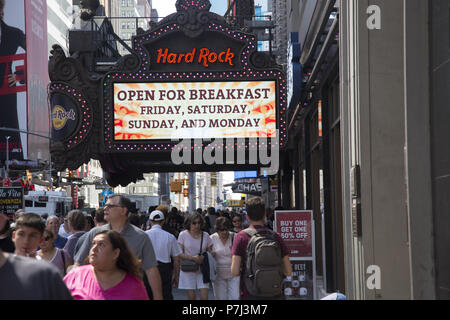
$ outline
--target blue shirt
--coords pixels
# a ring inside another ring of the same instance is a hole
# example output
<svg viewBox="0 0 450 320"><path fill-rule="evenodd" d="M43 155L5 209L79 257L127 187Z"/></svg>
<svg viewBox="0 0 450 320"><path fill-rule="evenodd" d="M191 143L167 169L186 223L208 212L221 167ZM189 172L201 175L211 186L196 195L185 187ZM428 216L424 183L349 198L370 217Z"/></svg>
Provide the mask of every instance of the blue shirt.
<svg viewBox="0 0 450 320"><path fill-rule="evenodd" d="M66 243L67 243L67 239L58 235L58 236L54 242L55 247L62 249L63 249Z"/></svg>

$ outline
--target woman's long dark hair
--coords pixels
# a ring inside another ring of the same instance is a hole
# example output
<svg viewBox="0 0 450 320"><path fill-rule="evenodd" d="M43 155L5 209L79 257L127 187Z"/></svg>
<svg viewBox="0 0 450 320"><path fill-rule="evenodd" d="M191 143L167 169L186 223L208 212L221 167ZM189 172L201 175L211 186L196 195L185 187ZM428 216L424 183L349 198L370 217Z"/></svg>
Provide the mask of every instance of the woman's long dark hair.
<svg viewBox="0 0 450 320"><path fill-rule="evenodd" d="M122 235L116 231L112 230L105 230L95 234L94 238L101 234L106 234L111 242L113 249L120 249L120 253L118 258L116 262L116 266L127 273L133 275L139 279L142 279L142 274L139 261L133 252L129 247Z"/></svg>

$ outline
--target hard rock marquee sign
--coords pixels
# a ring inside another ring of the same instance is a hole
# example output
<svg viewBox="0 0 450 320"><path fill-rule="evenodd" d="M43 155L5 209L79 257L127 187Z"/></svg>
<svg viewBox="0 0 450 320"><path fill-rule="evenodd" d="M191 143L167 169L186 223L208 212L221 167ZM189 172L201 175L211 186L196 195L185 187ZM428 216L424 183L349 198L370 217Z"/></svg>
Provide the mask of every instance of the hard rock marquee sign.
<svg viewBox="0 0 450 320"><path fill-rule="evenodd" d="M269 155L276 153L286 145L286 115L287 97L285 76L280 68L268 54L257 51L257 43L255 36L228 24L224 18L209 11L211 4L206 0L177 0L177 12L165 18L154 27L133 37L132 42L133 54L122 57L109 72L96 75L88 74L76 57L66 57L58 47L54 47L49 64L51 83L49 96L53 111L53 135L55 140L51 148L52 158L58 170L75 169L92 158L100 160L110 185L127 184L141 178L144 172L208 171L254 169L268 164L261 161L257 151L262 145ZM212 164L204 155L206 149L215 160ZM174 161L174 153L181 159L196 159L191 161ZM254 150L258 156L251 157Z"/></svg>

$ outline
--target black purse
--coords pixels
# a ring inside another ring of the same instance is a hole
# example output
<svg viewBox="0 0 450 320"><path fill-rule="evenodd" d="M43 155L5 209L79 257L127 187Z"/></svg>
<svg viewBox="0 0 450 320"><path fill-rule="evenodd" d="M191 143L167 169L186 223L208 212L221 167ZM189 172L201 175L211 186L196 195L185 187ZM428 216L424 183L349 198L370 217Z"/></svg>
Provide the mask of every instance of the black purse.
<svg viewBox="0 0 450 320"><path fill-rule="evenodd" d="M181 259L180 266L181 270L184 272L195 272L199 270L200 265L195 262L191 260L183 259ZM203 239L203 231L202 234L200 249L199 255L201 255Z"/></svg>

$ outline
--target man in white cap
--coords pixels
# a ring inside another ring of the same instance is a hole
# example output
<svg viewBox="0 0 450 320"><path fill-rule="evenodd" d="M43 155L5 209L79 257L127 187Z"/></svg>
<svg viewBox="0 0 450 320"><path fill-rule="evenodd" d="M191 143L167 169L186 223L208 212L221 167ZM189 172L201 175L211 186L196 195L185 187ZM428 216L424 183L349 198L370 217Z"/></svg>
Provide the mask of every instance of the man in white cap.
<svg viewBox="0 0 450 320"><path fill-rule="evenodd" d="M162 227L165 218L163 212L156 210L150 213L149 221L151 225L151 229L146 232L152 243L158 263L158 268L161 276L162 284L163 300L173 300L172 287L178 287L180 264L180 260L179 256L182 252L175 237L170 233L163 230Z"/></svg>

